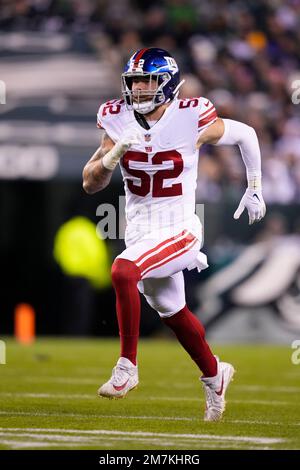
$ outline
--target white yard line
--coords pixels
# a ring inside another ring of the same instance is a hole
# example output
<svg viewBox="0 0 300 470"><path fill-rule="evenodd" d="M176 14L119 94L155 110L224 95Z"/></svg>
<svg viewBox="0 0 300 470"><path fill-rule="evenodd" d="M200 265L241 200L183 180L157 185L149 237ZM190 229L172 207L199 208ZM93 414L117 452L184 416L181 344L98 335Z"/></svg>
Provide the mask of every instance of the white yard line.
<svg viewBox="0 0 300 470"><path fill-rule="evenodd" d="M52 443L39 441L35 441L34 443L31 441L23 441L5 440L7 439L1 440L0 438L0 445L3 445L8 447L12 449L13 450L21 449L42 447L59 447L57 443ZM73 447L75 446L74 442L73 444L64 443L64 447L67 446Z"/></svg>
<svg viewBox="0 0 300 470"><path fill-rule="evenodd" d="M98 379L91 379L83 378L81 379L77 377L50 377L52 376L40 377L36 376L32 377L28 376L23 379L27 382L46 383L58 383L80 385L100 385L102 377L100 375Z"/></svg>
<svg viewBox="0 0 300 470"><path fill-rule="evenodd" d="M89 437L81 436L69 436L62 434L53 434L52 432L48 434L39 432L40 433L36 434L28 432L21 432L17 431L15 432L11 432L7 430L0 432L0 437L2 436L6 438L10 436L13 437L24 437L34 439L54 441L61 442L67 441L74 442L89 442L90 438Z"/></svg>
<svg viewBox="0 0 300 470"><path fill-rule="evenodd" d="M299 393L300 391L300 387L290 386L276 386L268 385L270 386L254 385L234 385L234 390L250 392L255 392L286 393Z"/></svg>
<svg viewBox="0 0 300 470"><path fill-rule="evenodd" d="M97 397L96 392L93 396L93 394L75 394L47 393L32 393L10 392L0 392L0 396L14 397L19 398L17 397L26 398L47 398L53 399L51 398L58 399L85 399L83 400L92 399L96 399Z"/></svg>
<svg viewBox="0 0 300 470"><path fill-rule="evenodd" d="M292 386L280 386L260 385L234 384L231 391L248 392L259 392L282 393L300 393L300 387ZM171 388L178 389L197 390L197 383L191 382L185 383L173 384ZM155 384L160 387L168 387L170 382L166 381L159 381ZM145 387L148 385L144 383Z"/></svg>
<svg viewBox="0 0 300 470"><path fill-rule="evenodd" d="M72 377L54 376L41 376L37 375L27 376L22 379L27 382L58 383L80 385L99 385L104 377L98 374L98 378L93 379L91 378L81 378L77 376ZM275 386L259 385L235 384L232 391L259 392L282 393L300 393L300 387L292 386ZM173 384L173 389L191 389L189 390L197 389L197 382L184 382L182 383ZM159 387L169 386L169 382L164 380L156 381L156 385ZM144 382L144 385L147 386L147 382ZM12 376L15 377L15 374Z"/></svg>
<svg viewBox="0 0 300 470"><path fill-rule="evenodd" d="M245 400L234 399L230 398L227 402L239 404L241 403L243 404L247 404L270 405L279 406L286 405L295 406L295 402L291 401L266 400L245 399ZM203 401L202 397L197 398L191 397L175 397L155 396L151 396L147 398L150 400L161 401L181 401L179 402L186 401Z"/></svg>
<svg viewBox="0 0 300 470"><path fill-rule="evenodd" d="M154 416L132 415L128 416L120 415L88 414L78 413L57 413L35 412L4 411L0 411L0 415L9 416L20 416L43 417L60 417L84 419L91 418L99 419L136 420L143 420L166 421L177 421L198 422L202 420L202 416L201 411L198 417L185 417L163 416ZM300 422L290 423L277 422L258 420L229 420L225 418L224 423L245 424L255 424L271 426L300 426Z"/></svg>
<svg viewBox="0 0 300 470"><path fill-rule="evenodd" d="M226 423L240 424L244 424L246 425L250 424L257 425L276 426L284 427L289 426L300 426L300 422L296 423L274 422L270 421L252 420L227 420L226 418Z"/></svg>
<svg viewBox="0 0 300 470"><path fill-rule="evenodd" d="M98 436L84 434L78 430L78 435L70 435L70 433L61 434L59 429L57 429L58 434L53 434L51 431L48 435L45 432L41 433L39 429L38 435L32 432L22 432L18 431L13 428L9 428L15 432L11 432L6 430L2 432L0 430L0 438L2 436L6 438L8 437L38 439L39 441L43 441L57 442L58 445L66 443L82 443L82 445L88 445L97 443L100 440L113 440L136 441L149 442L149 437L122 437ZM176 445L175 441L171 442L165 441L161 439L155 438L150 438L151 444L158 444L161 446L166 445ZM35 431L35 429L31 429L31 431ZM23 431L27 429L24 427Z"/></svg>
<svg viewBox="0 0 300 470"><path fill-rule="evenodd" d="M164 447L177 446L179 441L174 442L155 439L150 440L145 438L120 438L116 437L112 438L105 436L107 437L99 437L96 439L92 439L82 440L74 442L70 442L67 440L63 443L61 438L59 441L41 441L7 440L8 439L2 440L0 438L0 444L9 446L13 449L24 448L49 447L59 447L63 448L68 447L74 447L78 448L83 447L91 447L93 446L98 448L100 442L102 447L107 447L111 449L112 445L112 441L116 443L120 441L130 441L139 442L145 444L158 445L156 446L166 448ZM18 434L14 437L18 438Z"/></svg>
<svg viewBox="0 0 300 470"><path fill-rule="evenodd" d="M4 397L19 398L33 398L56 399L74 399L93 400L98 399L97 395L91 394L77 394L45 393L36 393L4 392L0 392L0 396ZM293 401L265 400L260 400L250 399L244 400L234 399L230 399L230 403L235 403L265 405L278 406L287 405L294 406L298 404ZM179 402L188 401L203 402L203 397L195 397L177 396L173 397L157 396L149 396L147 397L139 397L139 400L148 399L146 400L163 401L181 401Z"/></svg>
<svg viewBox="0 0 300 470"><path fill-rule="evenodd" d="M233 444L215 441L214 443L207 441L202 441L201 445L197 442L192 442L188 440L183 440L169 441L153 439L150 440L145 438L131 438L115 437L111 438L106 436L104 437L99 437L98 436L96 446L94 442L84 443L64 442L62 446L55 442L32 441L16 440L0 440L0 445L4 445L12 449L33 448L62 447L60 448L72 447L77 449L83 447L95 447L99 448L99 443L101 443L101 448L107 447L111 449L113 444L122 441L132 442L131 441L143 443L147 445L157 445L165 449L172 446L179 450L181 445L184 449L222 449L233 448L253 450L271 450L271 447L259 445L249 445L242 443L235 443Z"/></svg>
<svg viewBox="0 0 300 470"><path fill-rule="evenodd" d="M159 416L127 415L128 416L120 415L88 414L78 413L57 413L35 412L9 411L0 411L0 415L9 416L20 416L43 417L60 417L84 419L91 418L99 419L136 420L143 420L166 421L176 421L197 422L202 421L202 414L200 411L198 417L186 417L164 416ZM288 423L267 421L257 420L231 420L225 418L224 423L243 424L247 425L250 424L272 426L300 426L300 422Z"/></svg>
<svg viewBox="0 0 300 470"><path fill-rule="evenodd" d="M232 399L227 400L231 403L253 404L264 405L273 405L277 406L286 405L295 405L295 403L287 401L264 400L256 400L248 399L246 400ZM152 396L147 398L150 400L159 401L181 401L179 402L186 401L203 401L202 397L197 398L191 397L176 397Z"/></svg>
<svg viewBox="0 0 300 470"><path fill-rule="evenodd" d="M24 434L25 431L31 435L27 437L31 437L35 436L40 437L46 432L45 436L53 436L58 439L62 433L66 435L70 434L73 435L80 434L84 436L88 435L93 436L99 436L103 435L108 436L123 436L136 438L141 437L145 437L183 439L207 440L214 441L219 441L246 442L256 444L273 444L285 442L285 439L279 438L258 437L250 436L238 436L209 434L167 433L161 433L138 431L129 431L96 429L88 430L53 428L0 428L0 432L3 434L6 432L17 432Z"/></svg>
<svg viewBox="0 0 300 470"><path fill-rule="evenodd" d="M156 421L162 420L169 421L199 421L199 418L185 417L147 416L134 416L114 415L92 414L88 414L90 415L79 413L56 413L36 412L0 411L0 415L9 415L13 416L16 415L20 415L36 417L68 417L83 418L85 419L90 418L94 418L123 419L121 420L128 419L155 420Z"/></svg>

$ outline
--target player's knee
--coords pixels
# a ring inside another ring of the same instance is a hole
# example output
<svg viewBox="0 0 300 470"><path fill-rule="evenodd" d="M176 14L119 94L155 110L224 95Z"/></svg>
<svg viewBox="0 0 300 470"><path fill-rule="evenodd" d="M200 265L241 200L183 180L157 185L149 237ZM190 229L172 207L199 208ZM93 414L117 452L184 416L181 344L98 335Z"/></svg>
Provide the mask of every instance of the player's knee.
<svg viewBox="0 0 300 470"><path fill-rule="evenodd" d="M130 281L138 282L140 279L140 273L139 269L132 261L122 258L118 258L113 262L111 271L112 279L113 284L116 285L124 282L129 280Z"/></svg>
<svg viewBox="0 0 300 470"><path fill-rule="evenodd" d="M203 325L200 321L189 309L186 304L182 309L178 311L171 315L166 316L160 315L164 323L168 326L172 328L178 324L182 325L186 323L194 325L198 335L205 339L205 329Z"/></svg>

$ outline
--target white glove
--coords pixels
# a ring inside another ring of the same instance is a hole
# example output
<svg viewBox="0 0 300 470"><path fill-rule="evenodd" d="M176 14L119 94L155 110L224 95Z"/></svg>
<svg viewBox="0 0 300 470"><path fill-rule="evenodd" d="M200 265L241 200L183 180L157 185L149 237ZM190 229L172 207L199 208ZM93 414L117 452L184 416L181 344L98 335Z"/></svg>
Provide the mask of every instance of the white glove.
<svg viewBox="0 0 300 470"><path fill-rule="evenodd" d="M142 139L142 133L138 128L134 127L129 127L124 130L124 131L119 140L118 143L125 151L133 145L138 145L141 143Z"/></svg>
<svg viewBox="0 0 300 470"><path fill-rule="evenodd" d="M266 211L266 206L263 198L261 189L253 189L247 188L243 196L237 209L234 214L234 219L238 219L243 212L245 208L247 208L249 217L249 226L256 222L260 221L265 215Z"/></svg>
<svg viewBox="0 0 300 470"><path fill-rule="evenodd" d="M127 127L124 131L119 140L109 152L103 156L102 161L103 166L108 170L113 171L116 166L119 162L120 159L129 148L133 145L137 145L141 143L142 139L142 132L138 129L134 127Z"/></svg>

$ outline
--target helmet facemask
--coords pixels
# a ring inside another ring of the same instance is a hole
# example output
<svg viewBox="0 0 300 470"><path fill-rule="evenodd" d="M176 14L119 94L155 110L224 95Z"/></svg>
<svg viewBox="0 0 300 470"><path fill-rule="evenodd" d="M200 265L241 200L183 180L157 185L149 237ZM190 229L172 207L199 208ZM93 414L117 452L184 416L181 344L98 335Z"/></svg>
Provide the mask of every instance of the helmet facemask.
<svg viewBox="0 0 300 470"><path fill-rule="evenodd" d="M128 110L134 110L141 114L145 114L149 113L159 106L170 100L165 99L164 91L163 90L166 84L170 81L171 77L168 72L158 73L146 73L126 72L122 74L122 94L125 100L126 105ZM132 90L133 77L138 77L149 78L148 85L148 89L138 90ZM154 88L153 84L157 85Z"/></svg>

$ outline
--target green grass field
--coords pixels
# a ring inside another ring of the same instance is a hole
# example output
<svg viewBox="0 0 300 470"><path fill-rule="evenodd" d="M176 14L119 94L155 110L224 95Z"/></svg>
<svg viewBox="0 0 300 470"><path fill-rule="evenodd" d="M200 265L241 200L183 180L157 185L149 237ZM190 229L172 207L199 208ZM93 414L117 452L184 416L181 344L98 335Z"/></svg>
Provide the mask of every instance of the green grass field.
<svg viewBox="0 0 300 470"><path fill-rule="evenodd" d="M204 398L197 368L186 353L174 340L145 340L140 342L139 355L140 385L126 399L116 400L101 399L96 396L98 386L108 379L118 356L119 348L117 340L96 339L90 340L40 339L32 346L21 346L8 338L7 343L7 365L0 365L0 420L0 449L161 449L300 449L300 367L291 363L291 348L267 346L216 346L214 350L222 359L233 363L237 371L227 396L227 409L223 421L219 423L203 423Z"/></svg>

